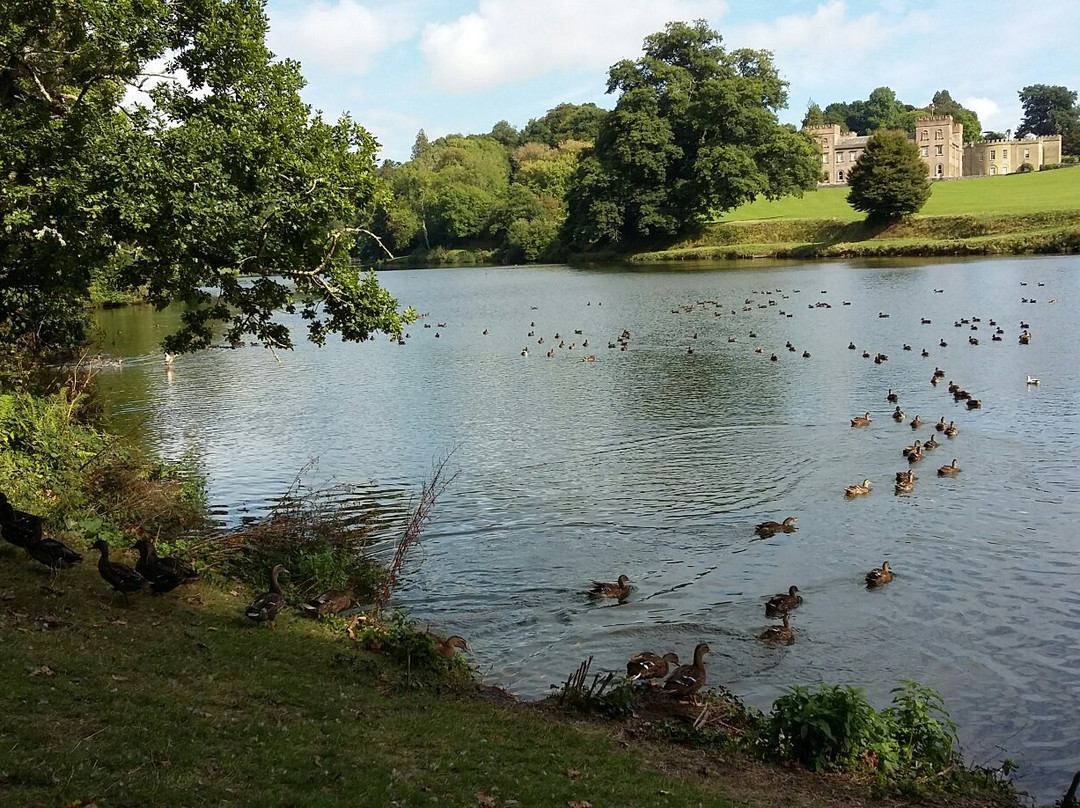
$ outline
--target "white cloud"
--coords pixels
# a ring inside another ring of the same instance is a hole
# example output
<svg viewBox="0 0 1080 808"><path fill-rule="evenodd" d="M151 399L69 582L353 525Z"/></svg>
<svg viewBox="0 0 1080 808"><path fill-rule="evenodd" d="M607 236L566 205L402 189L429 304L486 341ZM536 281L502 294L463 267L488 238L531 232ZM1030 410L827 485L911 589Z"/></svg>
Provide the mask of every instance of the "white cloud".
<svg viewBox="0 0 1080 808"><path fill-rule="evenodd" d="M964 97L959 103L977 114L983 130L1003 131L1014 128L1022 116L1020 105L1015 102L1010 109L1003 109L1001 105L992 99L984 97Z"/></svg>
<svg viewBox="0 0 1080 808"><path fill-rule="evenodd" d="M480 0L476 11L449 22L428 24L422 36L421 49L428 62L432 82L441 90L468 93L528 79L559 70L585 68L603 70L619 59L639 56L644 38L673 20L718 19L728 8L722 0L557 0L540 3L530 0Z"/></svg>
<svg viewBox="0 0 1080 808"><path fill-rule="evenodd" d="M377 56L394 45L415 35L418 25L409 6L388 3L363 5L355 0L339 0L333 2L323 1L312 3L302 3L295 7L276 10L271 16L268 43L275 55L299 60L305 68L314 67L330 71L337 76L360 75L371 69Z"/></svg>

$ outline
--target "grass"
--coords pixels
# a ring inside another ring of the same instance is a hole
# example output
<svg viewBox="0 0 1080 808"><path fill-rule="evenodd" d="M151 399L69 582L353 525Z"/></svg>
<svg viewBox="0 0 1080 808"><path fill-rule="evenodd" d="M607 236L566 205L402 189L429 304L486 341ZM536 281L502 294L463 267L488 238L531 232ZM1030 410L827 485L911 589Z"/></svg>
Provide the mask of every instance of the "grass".
<svg viewBox="0 0 1080 808"><path fill-rule="evenodd" d="M197 583L164 596L134 595L129 605L105 587L91 562L64 573L54 585L13 547L0 546L0 637L4 638L0 672L4 687L4 709L0 713L0 804L25 806L274 805L644 806L745 805L862 806L874 801L872 782L810 774L799 768L767 766L726 750L711 752L654 740L660 725L578 719L494 694L460 678L448 679L369 651L332 626L283 613L275 630L251 624L241 615L253 592ZM892 794L886 804L1012 805L997 792L964 796L915 794L910 803Z"/></svg>
<svg viewBox="0 0 1080 808"><path fill-rule="evenodd" d="M990 255L1080 252L1080 168L935 183L931 198L920 214L887 226L872 226L846 203L847 188L823 188L802 196L770 201L759 200L729 212L719 221L706 225L701 233L653 252L631 252L628 259L635 262L695 260L721 260L770 257L795 259L910 256Z"/></svg>
<svg viewBox="0 0 1080 808"><path fill-rule="evenodd" d="M42 593L48 578L29 568L20 553L5 547L0 550L5 576L0 595L0 633L6 638L0 666L4 683L4 709L0 715L0 804L125 806L202 804L379 805L485 805L479 794L492 797L491 805L564 805L580 799L599 805L649 805L665 792L667 805L729 804L706 784L662 774L602 729L551 720L537 711L474 696L448 695L429 680L412 676L319 623L283 614L275 631L249 623L241 614L251 592L222 591L201 583L164 597L134 596L130 608L107 590L92 563L68 572L56 586L62 595Z"/></svg>
<svg viewBox="0 0 1080 808"><path fill-rule="evenodd" d="M932 183L932 196L919 216L960 216L1015 215L1067 211L1080 212L1080 169L1067 169ZM849 207L846 198L848 189L844 187L820 189L806 193L803 197L787 197L773 201L761 199L724 214L721 220L726 223L767 220L830 219L848 222L862 220L865 215Z"/></svg>

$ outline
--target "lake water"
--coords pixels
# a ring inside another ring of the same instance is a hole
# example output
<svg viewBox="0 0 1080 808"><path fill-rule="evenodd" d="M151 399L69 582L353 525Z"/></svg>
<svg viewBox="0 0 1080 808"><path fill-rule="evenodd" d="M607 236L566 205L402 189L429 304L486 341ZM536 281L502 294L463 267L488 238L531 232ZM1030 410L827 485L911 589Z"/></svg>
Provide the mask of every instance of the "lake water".
<svg viewBox="0 0 1080 808"><path fill-rule="evenodd" d="M359 484L400 513L438 458L453 450L448 469L457 474L409 562L395 601L439 631L466 636L484 679L527 697L543 696L591 654L595 670L620 669L628 656L644 648L689 657L697 641L711 644L708 676L763 709L788 685L821 682L860 685L878 707L889 703L889 690L907 677L939 690L958 725L967 760L986 766L1009 756L1021 764L1020 784L1045 801L1061 793L1080 761L1080 602L1076 529L1080 508L1080 364L1080 257L937 262L700 265L641 269L542 267L385 272L383 285L428 317L412 326L406 343L306 345L277 357L255 346L180 357L168 374L155 345L176 317L131 307L101 314L102 345L126 359L120 370L101 376L123 428L142 428L152 446L172 458L195 446L209 478L211 500L226 523L261 514L310 457L320 458L316 475ZM797 584L806 601L794 615L795 645L776 648L759 643L765 598ZM914 467L919 478L913 495L893 495L893 475L908 467L900 448L930 435L942 415L961 431ZM597 605L582 595L591 579L612 580L626 573L635 589L624 603ZM758 540L754 523L798 515L798 532ZM898 577L880 591L867 591L862 576L888 558ZM978 411L954 402L945 387L953 379L984 403ZM877 484L869 496L846 502L842 489L867 477ZM891 420L890 387L909 419L900 425ZM934 473L955 457L963 471L953 479ZM852 430L848 419L869 410L874 423ZM631 335L627 351L607 347L625 328ZM1017 344L1023 321L1034 335L1029 346ZM936 365L947 372L938 388L928 382ZM879 365L861 354L888 354ZM996 343L991 318L1005 331Z"/></svg>

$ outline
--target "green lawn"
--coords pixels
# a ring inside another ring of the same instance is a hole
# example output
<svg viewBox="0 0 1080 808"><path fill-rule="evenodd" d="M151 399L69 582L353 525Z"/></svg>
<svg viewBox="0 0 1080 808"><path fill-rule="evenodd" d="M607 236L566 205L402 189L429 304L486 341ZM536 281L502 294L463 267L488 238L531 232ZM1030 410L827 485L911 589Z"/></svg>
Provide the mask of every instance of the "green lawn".
<svg viewBox="0 0 1080 808"><path fill-rule="evenodd" d="M925 216L1022 214L1074 210L1080 212L1080 167L1053 171L933 183L932 197L919 214ZM759 200L727 213L722 217L722 222L732 222L777 219L829 219L854 222L865 218L863 214L852 209L846 201L847 187L821 189L807 193L802 197L788 197L774 201Z"/></svg>

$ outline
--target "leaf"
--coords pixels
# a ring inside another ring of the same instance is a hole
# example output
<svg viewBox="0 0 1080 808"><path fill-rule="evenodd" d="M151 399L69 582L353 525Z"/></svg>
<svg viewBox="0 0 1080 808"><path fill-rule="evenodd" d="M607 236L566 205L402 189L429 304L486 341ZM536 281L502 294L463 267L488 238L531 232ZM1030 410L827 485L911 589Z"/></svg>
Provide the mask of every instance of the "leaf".
<svg viewBox="0 0 1080 808"><path fill-rule="evenodd" d="M486 792L481 792L477 794L477 804L483 808L494 808L499 804L496 798Z"/></svg>
<svg viewBox="0 0 1080 808"><path fill-rule="evenodd" d="M568 803L569 808L593 808L593 804L586 800L576 800Z"/></svg>
<svg viewBox="0 0 1080 808"><path fill-rule="evenodd" d="M569 778L573 780L576 780L582 777L582 773L580 770L570 767L572 768L568 768L566 773Z"/></svg>
<svg viewBox="0 0 1080 808"><path fill-rule="evenodd" d="M56 672L46 665L42 665L31 669L28 675L31 677L43 676L44 677L52 677L56 676Z"/></svg>

